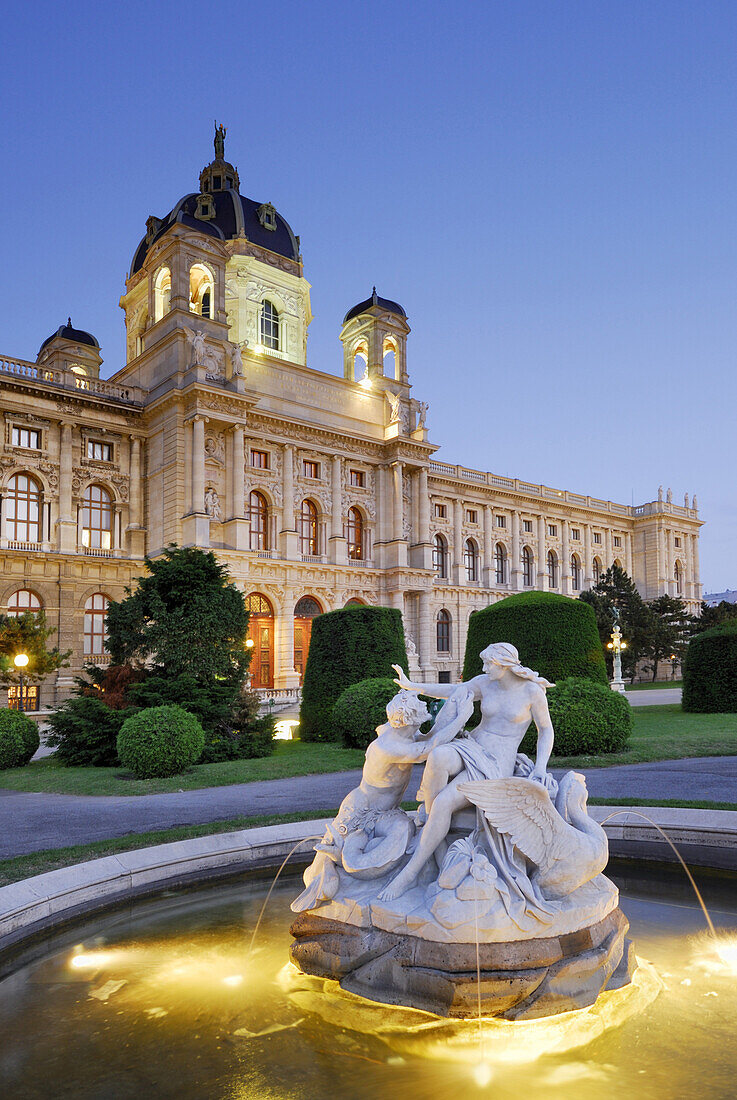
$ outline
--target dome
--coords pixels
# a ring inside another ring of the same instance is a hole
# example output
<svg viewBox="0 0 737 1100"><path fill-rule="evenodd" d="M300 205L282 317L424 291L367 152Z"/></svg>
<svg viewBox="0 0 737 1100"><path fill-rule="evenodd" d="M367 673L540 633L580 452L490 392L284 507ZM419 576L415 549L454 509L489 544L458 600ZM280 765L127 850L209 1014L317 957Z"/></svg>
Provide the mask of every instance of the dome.
<svg viewBox="0 0 737 1100"><path fill-rule="evenodd" d="M73 342L78 344L82 344L99 349L99 344L96 338L88 332L74 328L71 322L71 318L68 318L67 324L61 326L43 342L39 350L39 354L52 340L59 338Z"/></svg>
<svg viewBox="0 0 737 1100"><path fill-rule="evenodd" d="M222 127L222 136L216 131L215 145L216 159L200 173L200 192L186 194L162 220L151 216L147 223L148 231L136 250L131 267L131 276L140 269L152 244L159 239L177 222L221 240L228 240L244 235L251 243L299 263L299 244L289 225L270 203L259 203L240 194L238 172L231 164L223 159L223 140L225 131ZM203 199L207 205L207 213L203 215Z"/></svg>
<svg viewBox="0 0 737 1100"><path fill-rule="evenodd" d="M406 312L400 304L394 301L378 296L375 286L371 297L359 303L350 309L346 314L343 320L343 324L374 307L376 307L406 319Z"/></svg>

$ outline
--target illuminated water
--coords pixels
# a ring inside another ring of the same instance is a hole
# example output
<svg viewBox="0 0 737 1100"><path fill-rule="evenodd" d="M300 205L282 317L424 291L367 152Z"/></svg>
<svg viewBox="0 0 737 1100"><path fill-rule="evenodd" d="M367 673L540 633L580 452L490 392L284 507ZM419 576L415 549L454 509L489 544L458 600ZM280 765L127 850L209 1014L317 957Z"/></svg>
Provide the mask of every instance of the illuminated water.
<svg viewBox="0 0 737 1100"><path fill-rule="evenodd" d="M309 998L295 1003L280 979L290 944L288 903L298 887L294 880L276 887L250 959L247 946L269 883L243 881L221 888L179 893L100 917L29 952L0 983L0 1094L4 1099L146 1100L171 1097L180 1100L333 1100L456 1097L598 1100L624 1096L639 1100L723 1100L737 1096L737 892L734 878L699 878L724 947L721 961L704 934L704 916L676 874L614 865L609 871L623 890L622 906L630 920L638 954L653 963L665 986L648 1008L566 1054L537 1054L550 1046L548 1036L515 1031L513 1038L534 1055L524 1064L506 1064L497 1034L486 1035L483 1058L459 1049L456 1033L437 1032L429 1016L391 1013L384 1041L374 1032L388 1023L384 1014L358 1002L329 1023L310 1010Z"/></svg>

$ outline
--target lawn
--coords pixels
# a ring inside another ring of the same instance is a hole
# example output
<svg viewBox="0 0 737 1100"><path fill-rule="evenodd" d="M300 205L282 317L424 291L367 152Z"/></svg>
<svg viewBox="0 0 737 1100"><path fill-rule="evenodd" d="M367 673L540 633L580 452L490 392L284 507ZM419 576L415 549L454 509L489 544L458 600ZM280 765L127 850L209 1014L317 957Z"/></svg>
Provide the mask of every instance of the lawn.
<svg viewBox="0 0 737 1100"><path fill-rule="evenodd" d="M682 679L667 681L645 682L634 684L629 684L625 686L626 692L657 689L667 689L682 688L683 684Z"/></svg>
<svg viewBox="0 0 737 1100"><path fill-rule="evenodd" d="M257 781L350 770L363 766L363 751L326 743L319 744L296 741L279 741L274 756L250 760L239 760L198 766L170 779L135 780L121 768L64 768L50 756L25 767L0 772L0 788L29 792L41 792L80 795L138 795L173 792ZM634 729L627 752L607 755L552 757L551 767L598 767L700 756L737 755L737 714L689 714L682 711L679 704L633 708Z"/></svg>

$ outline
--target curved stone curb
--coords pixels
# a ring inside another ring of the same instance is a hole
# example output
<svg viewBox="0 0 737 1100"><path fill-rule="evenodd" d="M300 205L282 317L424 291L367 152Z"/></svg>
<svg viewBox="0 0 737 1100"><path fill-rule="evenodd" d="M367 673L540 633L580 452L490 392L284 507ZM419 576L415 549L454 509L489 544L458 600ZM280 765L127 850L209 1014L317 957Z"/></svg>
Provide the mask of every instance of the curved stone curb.
<svg viewBox="0 0 737 1100"><path fill-rule="evenodd" d="M63 868L0 888L0 953L45 930L88 913L173 886L278 866L296 844L324 832L326 818L304 822L284 824L217 834L140 849ZM590 806L590 815L600 822L611 813L623 814L606 823L612 855L663 860L675 858L652 824L636 816L644 813L665 830L688 862L703 866L737 870L737 811L716 811L638 807L632 808ZM297 868L311 860L311 846L306 843L292 855L291 864Z"/></svg>

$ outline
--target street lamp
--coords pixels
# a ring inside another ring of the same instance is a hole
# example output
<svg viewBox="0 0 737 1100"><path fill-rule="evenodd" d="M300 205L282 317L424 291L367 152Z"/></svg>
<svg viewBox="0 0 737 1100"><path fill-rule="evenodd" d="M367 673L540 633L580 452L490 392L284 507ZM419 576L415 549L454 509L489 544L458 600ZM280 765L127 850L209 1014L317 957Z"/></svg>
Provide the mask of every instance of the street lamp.
<svg viewBox="0 0 737 1100"><path fill-rule="evenodd" d="M607 644L607 648L613 652L613 671L614 675L611 684L611 689L623 693L626 689L622 678L621 659L621 651L627 648L627 644L622 638L621 631L618 622L616 622L611 635L612 640Z"/></svg>
<svg viewBox="0 0 737 1100"><path fill-rule="evenodd" d="M28 665L29 661L27 654L23 653L19 653L14 658L14 666L18 669L20 678L20 693L18 710L22 713L24 709L23 694L23 669Z"/></svg>

